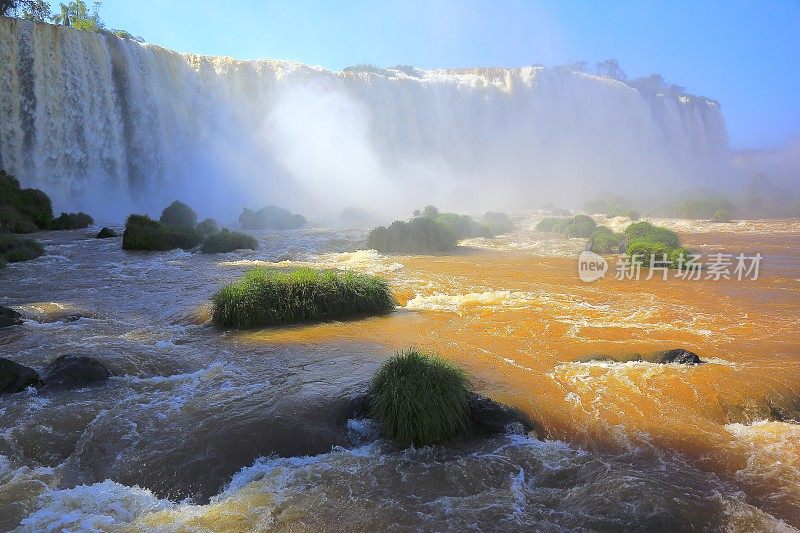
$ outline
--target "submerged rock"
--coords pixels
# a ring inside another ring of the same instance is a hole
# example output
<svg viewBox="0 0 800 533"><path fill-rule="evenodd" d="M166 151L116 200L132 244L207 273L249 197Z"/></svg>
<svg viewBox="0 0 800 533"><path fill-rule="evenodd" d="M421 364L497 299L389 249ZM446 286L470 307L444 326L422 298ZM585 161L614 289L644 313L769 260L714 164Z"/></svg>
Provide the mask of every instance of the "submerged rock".
<svg viewBox="0 0 800 533"><path fill-rule="evenodd" d="M31 386L39 386L41 383L39 375L35 370L5 358L0 358L0 394L7 394L20 392Z"/></svg>
<svg viewBox="0 0 800 533"><path fill-rule="evenodd" d="M533 433L538 437L534 425L528 417L518 409L501 404L479 394L471 393L469 399L469 411L474 433L481 436L487 436L504 433L527 434Z"/></svg>
<svg viewBox="0 0 800 533"><path fill-rule="evenodd" d="M59 390L71 388L77 388L104 382L111 376L111 372L100 362L89 356L73 354L63 354L50 363L46 369L46 376L43 381L44 387L53 390Z"/></svg>
<svg viewBox="0 0 800 533"><path fill-rule="evenodd" d="M21 325L23 322L23 315L13 309L4 306L0 306L0 327L7 327L15 325Z"/></svg>
<svg viewBox="0 0 800 533"><path fill-rule="evenodd" d="M693 352L683 349L673 349L671 350L663 351L657 353L658 358L658 362L663 364L672 363L690 365L694 365L703 363L699 356Z"/></svg>
<svg viewBox="0 0 800 533"><path fill-rule="evenodd" d="M113 230L107 227L103 227L99 232L96 237L97 239L101 239L118 237L118 234Z"/></svg>

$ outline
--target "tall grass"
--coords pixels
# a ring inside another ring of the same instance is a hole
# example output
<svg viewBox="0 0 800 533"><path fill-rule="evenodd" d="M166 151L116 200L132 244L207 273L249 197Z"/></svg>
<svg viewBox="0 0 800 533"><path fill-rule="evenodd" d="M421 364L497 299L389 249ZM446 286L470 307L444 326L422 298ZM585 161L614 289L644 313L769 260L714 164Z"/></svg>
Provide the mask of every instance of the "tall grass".
<svg viewBox="0 0 800 533"><path fill-rule="evenodd" d="M468 406L469 382L466 374L463 370L433 354L425 353L412 348L404 352L400 352L383 364L372 380L371 389L370 416L379 423L384 436L403 445L425 446L445 442L467 434L469 430L469 410Z"/></svg>
<svg viewBox="0 0 800 533"><path fill-rule="evenodd" d="M392 310L396 304L386 281L374 276L350 272L341 272L303 268L290 271L259 268L246 273L239 281L222 288L213 298L213 322L221 327L242 329L326 320L356 316L380 314Z"/></svg>
<svg viewBox="0 0 800 533"><path fill-rule="evenodd" d="M201 252L212 253L223 253L241 249L248 249L255 250L259 247L256 239L250 235L238 232L232 232L227 229L223 230L208 236L203 243L201 247Z"/></svg>
<svg viewBox="0 0 800 533"><path fill-rule="evenodd" d="M162 224L144 215L133 215L128 217L123 235L122 248L126 250L147 250L164 251L178 248L187 249L193 248L201 243L203 238L195 229L178 226Z"/></svg>
<svg viewBox="0 0 800 533"><path fill-rule="evenodd" d="M369 233L367 240L367 246L380 252L389 253L421 253L440 252L454 249L459 239L454 232L444 225L428 217L417 217L408 222L396 221L387 227L381 226L374 229Z"/></svg>

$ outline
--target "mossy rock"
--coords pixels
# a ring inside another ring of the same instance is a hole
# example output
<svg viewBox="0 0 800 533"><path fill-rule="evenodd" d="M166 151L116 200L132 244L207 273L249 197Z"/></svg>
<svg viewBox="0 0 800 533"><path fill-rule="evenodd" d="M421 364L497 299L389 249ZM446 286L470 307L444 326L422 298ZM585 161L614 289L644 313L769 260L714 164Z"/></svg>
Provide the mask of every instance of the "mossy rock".
<svg viewBox="0 0 800 533"><path fill-rule="evenodd" d="M391 311L397 305L386 281L378 277L359 273L303 268L290 271L258 268L246 273L240 280L224 287L213 297L213 322L220 327L242 329L321 321L342 318L382 314Z"/></svg>
<svg viewBox="0 0 800 533"><path fill-rule="evenodd" d="M250 235L238 232L232 232L227 229L223 229L215 234L208 236L201 246L201 251L208 253L223 253L243 249L257 250L258 244L256 239Z"/></svg>
<svg viewBox="0 0 800 533"><path fill-rule="evenodd" d="M97 239L101 239L112 238L118 237L118 234L113 230L107 227L103 227L98 233L96 236Z"/></svg>

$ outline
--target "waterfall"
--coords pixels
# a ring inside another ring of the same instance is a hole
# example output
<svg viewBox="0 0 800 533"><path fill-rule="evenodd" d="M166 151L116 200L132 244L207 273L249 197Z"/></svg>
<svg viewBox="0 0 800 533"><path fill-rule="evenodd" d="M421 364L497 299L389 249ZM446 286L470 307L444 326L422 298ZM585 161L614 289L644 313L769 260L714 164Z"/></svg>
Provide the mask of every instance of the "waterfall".
<svg viewBox="0 0 800 533"><path fill-rule="evenodd" d="M349 204L402 211L432 202L470 207L535 207L549 199L568 202L602 191L656 193L659 187L705 186L718 177L721 162L727 157L726 129L718 103L701 97L645 96L622 82L560 68L530 67L421 70L409 67L381 69L365 66L337 72L286 61L247 61L176 53L157 46L56 26L0 17L0 165L27 186L43 188L63 209L83 208L118 218L136 209L153 212L176 197L218 213L231 214L243 206L276 203L295 208L305 206L334 210Z"/></svg>

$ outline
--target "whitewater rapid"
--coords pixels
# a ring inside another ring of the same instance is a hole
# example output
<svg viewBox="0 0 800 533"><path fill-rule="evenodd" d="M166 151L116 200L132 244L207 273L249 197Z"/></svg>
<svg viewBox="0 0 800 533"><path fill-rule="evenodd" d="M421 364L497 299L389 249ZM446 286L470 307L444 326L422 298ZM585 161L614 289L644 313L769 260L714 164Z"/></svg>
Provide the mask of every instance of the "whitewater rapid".
<svg viewBox="0 0 800 533"><path fill-rule="evenodd" d="M648 183L669 180L672 185L708 183L727 151L725 124L717 101L695 96L644 95L619 81L553 67L438 69L354 67L338 72L287 61L249 61L178 53L157 46L56 26L0 17L0 166L29 186L40 187L55 198L59 209L83 208L117 220L134 209L153 210L176 196L220 214L238 212L243 204L276 204L334 209L356 204L404 211L423 200L456 203L526 207L541 197L567 201L577 190L588 194L613 187L641 191L643 175ZM580 186L564 191L563 179Z"/></svg>

